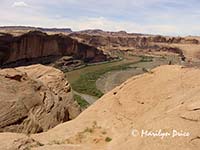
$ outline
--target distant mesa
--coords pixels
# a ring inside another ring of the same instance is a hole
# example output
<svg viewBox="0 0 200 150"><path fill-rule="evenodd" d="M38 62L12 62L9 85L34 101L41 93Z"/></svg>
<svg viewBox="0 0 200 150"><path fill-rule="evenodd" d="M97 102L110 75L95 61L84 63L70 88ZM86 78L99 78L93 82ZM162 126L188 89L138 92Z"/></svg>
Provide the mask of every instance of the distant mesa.
<svg viewBox="0 0 200 150"><path fill-rule="evenodd" d="M61 32L70 33L73 31L69 28L46 28L38 27L24 26L2 26L1 28L0 26L0 30L36 30L44 32Z"/></svg>

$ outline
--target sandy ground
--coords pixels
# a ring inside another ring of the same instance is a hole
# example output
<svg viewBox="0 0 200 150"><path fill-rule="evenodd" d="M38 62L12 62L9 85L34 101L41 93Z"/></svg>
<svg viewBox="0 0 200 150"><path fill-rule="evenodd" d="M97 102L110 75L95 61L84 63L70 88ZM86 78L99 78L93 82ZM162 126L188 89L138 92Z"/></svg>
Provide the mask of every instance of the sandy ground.
<svg viewBox="0 0 200 150"><path fill-rule="evenodd" d="M179 64L180 63L178 58L179 57L171 55L173 56L167 56L165 59L161 58L158 57L158 58L155 57L152 62L140 62L136 64L130 66L133 67L133 68L126 70L112 71L107 73L97 80L96 85L98 89L104 93L106 93L110 91L121 84L125 81L131 77L144 73L146 72L142 69L145 68L148 70L150 70L158 66L168 64L170 60L175 64Z"/></svg>
<svg viewBox="0 0 200 150"><path fill-rule="evenodd" d="M99 98L97 97L86 94L75 92L77 91L73 91L74 94L78 95L88 102L90 105L97 101Z"/></svg>
<svg viewBox="0 0 200 150"><path fill-rule="evenodd" d="M122 71L121 70L119 71L115 71L109 72L107 73L97 80L96 85L99 90L104 93L106 93L110 91L114 88L118 86L129 78L136 75L143 73L143 70L141 68L137 68L135 69L130 69Z"/></svg>

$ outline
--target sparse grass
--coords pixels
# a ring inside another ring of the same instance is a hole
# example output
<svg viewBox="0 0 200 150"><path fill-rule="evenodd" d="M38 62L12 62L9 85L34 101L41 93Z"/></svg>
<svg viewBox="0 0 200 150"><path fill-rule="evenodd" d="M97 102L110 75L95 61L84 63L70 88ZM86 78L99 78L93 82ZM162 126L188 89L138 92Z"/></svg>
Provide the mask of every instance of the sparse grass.
<svg viewBox="0 0 200 150"><path fill-rule="evenodd" d="M53 144L59 145L64 144L64 141L53 140L50 144L49 142L49 145L55 145Z"/></svg>
<svg viewBox="0 0 200 150"><path fill-rule="evenodd" d="M112 138L108 137L107 138L106 136L105 141L108 142L112 141Z"/></svg>
<svg viewBox="0 0 200 150"><path fill-rule="evenodd" d="M69 139L67 139L63 141L67 144L74 144L91 143L95 143L93 144L101 143L110 142L112 140L107 134L106 130L104 129L100 126L98 126L96 121L94 121L92 125L93 126L87 127L83 130L84 131L79 132L73 136L68 138Z"/></svg>
<svg viewBox="0 0 200 150"><path fill-rule="evenodd" d="M89 133L93 133L95 129L101 129L101 127L97 125L97 122L95 121L93 121L93 124L91 128L87 127L83 132L83 133L88 132Z"/></svg>
<svg viewBox="0 0 200 150"><path fill-rule="evenodd" d="M142 68L143 72L152 74L153 72L152 71L145 68Z"/></svg>
<svg viewBox="0 0 200 150"><path fill-rule="evenodd" d="M150 72L145 68L142 68L143 72L148 73L146 72Z"/></svg>
<svg viewBox="0 0 200 150"><path fill-rule="evenodd" d="M88 128L88 126L84 131L84 132L93 133L93 129L92 128Z"/></svg>
<svg viewBox="0 0 200 150"><path fill-rule="evenodd" d="M87 108L89 105L89 103L84 99L80 96L75 94L74 95L75 102L76 100L77 102L80 106L82 108Z"/></svg>
<svg viewBox="0 0 200 150"><path fill-rule="evenodd" d="M144 55L140 56L142 58L140 62L149 62L153 61L153 57L151 56L142 56Z"/></svg>

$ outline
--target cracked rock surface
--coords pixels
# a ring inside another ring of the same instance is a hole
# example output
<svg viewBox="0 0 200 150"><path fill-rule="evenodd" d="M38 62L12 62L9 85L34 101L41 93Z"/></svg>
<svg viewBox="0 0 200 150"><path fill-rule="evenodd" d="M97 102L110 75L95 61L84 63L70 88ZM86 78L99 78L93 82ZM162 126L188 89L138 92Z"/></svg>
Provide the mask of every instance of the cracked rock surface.
<svg viewBox="0 0 200 150"><path fill-rule="evenodd" d="M4 133L0 134L0 150L10 150L24 148L28 148L32 150L199 150L200 144L200 98L200 79L199 81L200 71L198 68L189 68L173 65L167 65L165 66L161 66L152 70L148 73L133 77L106 94L78 116L77 118L69 122L63 123L46 132L26 136L22 134L18 134ZM141 136L142 130L147 131L150 135L143 137ZM176 133L173 138L173 130L179 131L179 135ZM166 133L170 136L161 137L161 135ZM184 134L186 131L190 135ZM150 132L154 133L154 137ZM159 134L159 129L162 132Z"/></svg>
<svg viewBox="0 0 200 150"><path fill-rule="evenodd" d="M11 69L6 69L0 70L0 132L9 132L32 133L37 133L42 132L54 127L59 124L75 118L80 112L79 106L75 102L71 90L69 83L65 80L64 75L61 71L53 68L40 65L32 65L34 66L23 67Z"/></svg>

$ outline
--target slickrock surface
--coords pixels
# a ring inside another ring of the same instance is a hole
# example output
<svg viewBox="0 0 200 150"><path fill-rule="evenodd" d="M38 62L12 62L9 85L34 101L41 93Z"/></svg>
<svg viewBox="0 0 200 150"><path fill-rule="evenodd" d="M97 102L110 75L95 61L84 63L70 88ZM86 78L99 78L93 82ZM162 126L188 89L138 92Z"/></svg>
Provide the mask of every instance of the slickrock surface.
<svg viewBox="0 0 200 150"><path fill-rule="evenodd" d="M34 134L29 137L25 137L22 135L6 133L0 134L0 139L4 138L7 142L0 140L0 148L4 149L8 149L12 147L16 147L15 140L19 146L19 144L21 139L22 146L35 150L108 150L199 150L200 144L199 140L200 134L199 118L200 114L200 80L198 80L200 75L200 70L193 68L184 68L180 66L161 66L148 73L131 78L121 85L104 96L93 105L72 121L61 124L52 129L47 132L38 134ZM174 137L170 136L162 138L160 137L140 137L140 130L157 131L161 129L163 132L167 132L171 133L174 130L191 133L186 137ZM137 136L133 136L132 133L133 129L139 130Z"/></svg>
<svg viewBox="0 0 200 150"><path fill-rule="evenodd" d="M65 79L64 74L60 71L51 67L48 67L40 65L32 65L34 66L16 68L14 69L6 69L0 70L0 132L15 132L32 133L36 133L46 131L51 128L59 124L72 119L76 117L80 113L80 109L74 101L73 97L69 83Z"/></svg>

